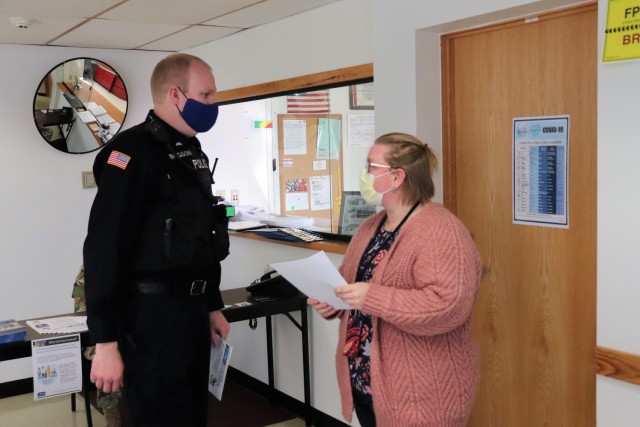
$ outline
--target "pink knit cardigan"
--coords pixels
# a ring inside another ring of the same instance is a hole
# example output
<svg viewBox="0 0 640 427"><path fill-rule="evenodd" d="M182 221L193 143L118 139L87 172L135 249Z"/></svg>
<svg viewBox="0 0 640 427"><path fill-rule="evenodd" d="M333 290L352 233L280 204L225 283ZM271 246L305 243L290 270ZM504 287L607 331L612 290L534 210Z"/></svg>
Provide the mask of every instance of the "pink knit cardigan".
<svg viewBox="0 0 640 427"><path fill-rule="evenodd" d="M383 427L465 426L470 413L479 377L479 351L470 331L473 307L481 275L481 260L469 233L463 224L441 204L429 203L403 225L392 247L375 271L361 311L372 316L374 333L371 351L371 386L377 425ZM363 223L349 245L340 271L348 283L353 283L360 258L385 213L380 212ZM347 358L343 354L348 314L341 314L340 332L336 357L336 367L341 395L343 416L350 421L352 417L353 407Z"/></svg>

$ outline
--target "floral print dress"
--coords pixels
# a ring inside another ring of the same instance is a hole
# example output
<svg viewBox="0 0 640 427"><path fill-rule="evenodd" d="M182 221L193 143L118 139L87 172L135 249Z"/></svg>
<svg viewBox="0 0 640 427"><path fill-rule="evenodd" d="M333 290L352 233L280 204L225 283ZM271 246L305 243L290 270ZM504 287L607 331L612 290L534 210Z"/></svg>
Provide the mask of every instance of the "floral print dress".
<svg viewBox="0 0 640 427"><path fill-rule="evenodd" d="M357 395L360 401L372 403L370 380L370 353L373 334L371 316L367 315L356 309L350 309L344 350L344 355L348 357L351 383L353 393ZM398 233L400 226L393 231L387 231L382 227L386 218L383 219L374 236L371 240L360 261L356 278L356 282L368 282L374 274L375 269L386 255Z"/></svg>

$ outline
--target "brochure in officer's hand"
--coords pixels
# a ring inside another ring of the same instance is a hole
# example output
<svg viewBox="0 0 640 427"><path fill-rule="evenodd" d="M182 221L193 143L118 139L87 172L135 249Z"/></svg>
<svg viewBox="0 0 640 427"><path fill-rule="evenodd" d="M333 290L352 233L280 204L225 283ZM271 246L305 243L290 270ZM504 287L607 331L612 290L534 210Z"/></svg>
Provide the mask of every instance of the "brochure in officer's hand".
<svg viewBox="0 0 640 427"><path fill-rule="evenodd" d="M233 349L229 344L218 335L218 345L216 348L212 343L211 350L209 381L209 392L219 400L221 400L228 366L231 354Z"/></svg>

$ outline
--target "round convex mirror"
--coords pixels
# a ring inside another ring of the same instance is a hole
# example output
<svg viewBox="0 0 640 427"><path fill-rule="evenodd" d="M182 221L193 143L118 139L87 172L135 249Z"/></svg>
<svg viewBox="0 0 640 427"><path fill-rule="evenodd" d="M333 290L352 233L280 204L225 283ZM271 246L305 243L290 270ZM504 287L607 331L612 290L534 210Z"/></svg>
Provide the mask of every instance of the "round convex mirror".
<svg viewBox="0 0 640 427"><path fill-rule="evenodd" d="M71 153L86 153L99 149L118 133L125 119L127 111L127 92L123 81L118 73L110 66L101 61L91 58L75 58L56 65L43 78L37 88L33 104L34 120L38 131L48 144L61 151Z"/></svg>

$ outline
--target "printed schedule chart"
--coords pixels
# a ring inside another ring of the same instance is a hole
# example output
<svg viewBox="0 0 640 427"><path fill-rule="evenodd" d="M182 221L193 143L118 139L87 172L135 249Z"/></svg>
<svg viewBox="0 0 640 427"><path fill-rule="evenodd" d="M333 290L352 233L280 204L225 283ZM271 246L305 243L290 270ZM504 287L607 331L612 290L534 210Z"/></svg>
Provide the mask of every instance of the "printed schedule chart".
<svg viewBox="0 0 640 427"><path fill-rule="evenodd" d="M568 179L567 170L568 166L569 116L555 117L519 118L513 120L513 222L519 224L537 225L568 228Z"/></svg>

